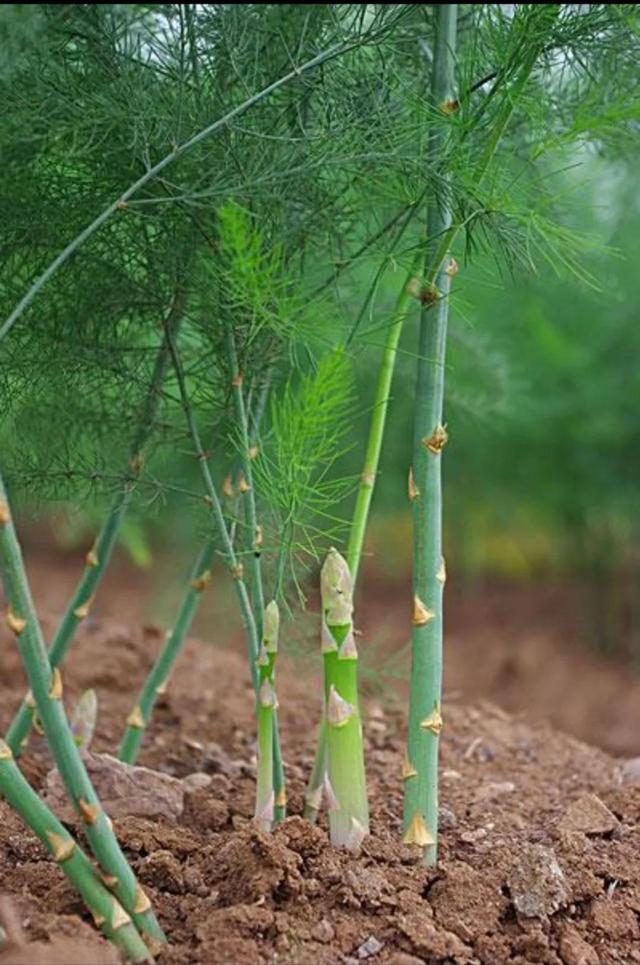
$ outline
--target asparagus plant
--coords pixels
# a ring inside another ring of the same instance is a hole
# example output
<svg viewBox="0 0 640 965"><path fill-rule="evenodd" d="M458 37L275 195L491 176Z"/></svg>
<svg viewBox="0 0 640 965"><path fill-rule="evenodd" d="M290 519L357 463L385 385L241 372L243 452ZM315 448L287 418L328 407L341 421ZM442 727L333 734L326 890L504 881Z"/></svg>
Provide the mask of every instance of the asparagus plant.
<svg viewBox="0 0 640 965"><path fill-rule="evenodd" d="M50 666L40 624L35 610L3 481L0 475L0 565L8 606L6 621L15 638L41 723L51 752L58 767L72 805L79 816L86 836L103 873L105 882L152 947L164 943L165 938L152 910L150 901L139 884L118 843L109 820L99 801L82 760L63 706L63 684L60 670Z"/></svg>
<svg viewBox="0 0 640 965"><path fill-rule="evenodd" d="M441 456L448 437L442 424L445 348L451 275L447 265L440 264L436 275L437 301L423 308L420 324L412 474L410 482L414 527L412 666L408 750L403 772L405 783L405 842L420 846L428 863L435 863L438 814L437 772L439 734L442 728L441 703L442 669L442 605L445 576L441 529L442 498L441 487ZM433 68L432 96L436 109L454 102L456 93L454 76L457 20L457 4L443 4L436 9L436 35ZM452 224L451 212L442 200L430 206L428 220L429 258ZM436 126L430 137L429 148L432 156L438 157L444 133Z"/></svg>
<svg viewBox="0 0 640 965"><path fill-rule="evenodd" d="M135 763L158 696L164 693L171 673L188 633L202 594L211 579L211 571L215 550L215 542L209 539L202 549L194 566L188 588L181 602L174 626L168 633L164 644L152 668L132 709L127 717L127 727L119 748L118 757L124 762L130 764Z"/></svg>
<svg viewBox="0 0 640 965"><path fill-rule="evenodd" d="M49 662L54 669L61 665L72 642L79 624L88 617L92 603L106 571L139 475L142 468L143 452L153 429L161 397L162 388L170 358L167 335L164 334L158 350L151 380L131 446L123 484L115 496L96 541L87 554L83 572L54 636L49 653ZM34 709L32 699L27 695L7 733L7 741L17 757L27 741L33 720ZM176 297L165 321L165 330L177 336L183 318L184 296L180 292Z"/></svg>
<svg viewBox="0 0 640 965"><path fill-rule="evenodd" d="M331 842L355 851L369 831L369 822L363 747L362 723L360 718L357 675L358 657L353 628L353 582L346 560L334 549L330 549L321 571L322 629L321 639L324 662L324 689L326 713L327 751L327 770L325 780L325 790L328 802Z"/></svg>
<svg viewBox="0 0 640 965"><path fill-rule="evenodd" d="M189 433L193 443L200 467L208 504L211 510L213 526L223 549L227 565L232 576L237 595L246 635L252 685L257 700L260 686L257 662L260 650L257 624L244 575L244 566L237 556L225 517L222 505L212 477L189 396L182 364L175 342L169 336L169 342L181 400ZM279 785L276 789L276 803L282 809L286 803L277 720L274 718L273 731L274 746L273 750L274 772L279 779Z"/></svg>
<svg viewBox="0 0 640 965"><path fill-rule="evenodd" d="M0 739L0 794L20 816L24 822L37 836L66 876L82 897L96 924L111 941L132 961L151 961L150 953L129 915L118 900L99 877L89 858L62 824L43 802L27 781L16 764L9 745Z"/></svg>
<svg viewBox="0 0 640 965"><path fill-rule="evenodd" d="M274 734L275 712L278 706L274 680L275 674L275 662L277 657L280 619L278 604L273 599L267 606L264 613L262 641L257 661L259 677L258 704L258 767L255 814L255 820L263 830L271 831L275 816L274 747Z"/></svg>
<svg viewBox="0 0 640 965"><path fill-rule="evenodd" d="M261 563L262 528L258 522L252 464L257 450L249 422L243 387L244 378L239 362L235 336L232 322L227 318L224 323L224 339L228 366L231 377L231 388L235 418L239 433L239 444L241 472L239 489L244 506L245 526L244 550L249 564L251 599L256 622L256 633L263 636L263 613L266 619ZM286 815L286 791L276 714L271 713L270 731L273 742L272 756L275 799L275 821L282 821ZM263 411L270 380L266 380L266 391L261 397L257 413L256 426L259 422ZM262 696L258 700L262 707Z"/></svg>

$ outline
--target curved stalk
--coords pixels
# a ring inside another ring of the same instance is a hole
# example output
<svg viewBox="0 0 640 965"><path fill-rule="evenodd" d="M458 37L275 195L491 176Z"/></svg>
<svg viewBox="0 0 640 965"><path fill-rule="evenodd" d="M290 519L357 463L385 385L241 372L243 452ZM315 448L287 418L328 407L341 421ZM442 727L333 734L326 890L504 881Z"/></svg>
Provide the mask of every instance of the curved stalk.
<svg viewBox="0 0 640 965"><path fill-rule="evenodd" d="M215 551L215 540L209 540L201 551L192 572L188 589L181 602L173 629L167 635L166 640L146 680L135 704L127 718L127 727L119 748L118 758L129 765L135 763L158 696L164 693L171 673L188 634L202 594L210 579L210 571Z"/></svg>
<svg viewBox="0 0 640 965"><path fill-rule="evenodd" d="M0 565L8 606L6 621L15 638L49 748L57 765L71 803L81 819L84 832L105 877L105 881L133 920L140 932L148 937L150 945L167 941L151 909L151 903L137 881L114 835L111 824L98 799L79 752L62 702L63 686L59 668L52 671L31 594L3 482L0 475Z"/></svg>
<svg viewBox="0 0 640 965"><path fill-rule="evenodd" d="M90 607L107 568L113 551L142 466L142 453L151 433L158 409L161 392L170 358L168 339L164 335L156 357L152 378L130 449L124 485L114 498L102 528L92 548L87 554L84 570L54 636L48 655L51 667L55 668L61 665L72 642L79 624L89 615ZM33 720L34 709L27 698L20 707L7 733L7 740L15 756L19 756L29 736ZM165 321L165 326L175 336L179 331L184 309L184 294L178 294Z"/></svg>
<svg viewBox="0 0 640 965"><path fill-rule="evenodd" d="M62 824L43 802L27 781L16 764L8 744L0 739L0 794L41 841L61 870L81 895L96 924L108 939L118 947L128 959L135 962L152 960L150 954L126 911L98 877L88 857Z"/></svg>

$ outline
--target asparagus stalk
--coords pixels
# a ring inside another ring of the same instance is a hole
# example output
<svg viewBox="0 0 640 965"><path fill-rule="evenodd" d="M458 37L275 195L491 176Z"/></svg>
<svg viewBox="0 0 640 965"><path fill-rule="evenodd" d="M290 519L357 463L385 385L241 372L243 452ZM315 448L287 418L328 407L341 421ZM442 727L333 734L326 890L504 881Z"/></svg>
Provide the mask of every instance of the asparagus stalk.
<svg viewBox="0 0 640 965"><path fill-rule="evenodd" d="M274 683L275 665L277 655L280 614L277 603L273 599L265 609L262 643L257 661L259 676L258 707L258 773L256 795L255 820L263 830L271 831L275 816L274 764L274 728L275 712L278 706Z"/></svg>
<svg viewBox="0 0 640 965"><path fill-rule="evenodd" d="M414 410L413 462L409 477L409 496L412 502L414 540L413 557L413 595L412 663L407 754L402 773L405 784L404 807L404 841L422 847L425 862L432 865L437 859L438 807L438 759L439 737L443 724L441 710L443 618L442 607L446 571L442 548L442 492L441 455L448 438L443 422L444 372L450 284L457 267L448 254L463 223L453 220L445 199L431 205L428 214L427 284L419 290L423 307L420 325L417 370L416 404ZM433 64L432 95L435 108L447 115L457 108L454 86L457 4L436 7L436 39ZM476 168L476 182L481 184L546 41L542 30L523 56L521 68L503 101ZM440 124L430 134L429 151L433 162L438 158L445 133ZM550 23L559 16L559 5L541 6L538 16Z"/></svg>
<svg viewBox="0 0 640 965"><path fill-rule="evenodd" d="M151 908L151 904L135 877L114 835L110 821L101 806L82 760L63 706L63 686L60 670L51 668L32 598L3 482L0 475L0 564L8 607L6 621L15 638L49 747L58 767L69 797L81 820L85 834L104 875L105 882L131 917L141 933L148 937L149 946L158 945L166 940Z"/></svg>
<svg viewBox="0 0 640 965"><path fill-rule="evenodd" d="M255 440L250 429L243 391L243 374L240 367L235 337L232 323L227 319L224 324L225 347L231 378L232 395L236 421L240 434L240 456L241 470L240 491L246 523L246 535L244 543L250 578L251 600L256 620L256 627L258 640L262 634L263 615L265 611L260 549L262 540L261 529L258 523L252 464L253 455L255 451ZM275 791L275 822L283 821L286 816L286 792L277 721L277 716L274 712L271 728L273 739L272 751ZM258 407L255 425L259 423L268 390L269 380Z"/></svg>
<svg viewBox="0 0 640 965"><path fill-rule="evenodd" d="M216 542L209 540L201 550L191 575L189 587L182 600L173 629L167 634L167 638L145 682L137 700L127 718L127 727L120 746L118 755L121 760L129 764L135 763L158 696L164 693L171 673L181 651L189 631L202 594L210 579L210 570L213 560Z"/></svg>
<svg viewBox="0 0 640 965"><path fill-rule="evenodd" d="M228 567L233 578L245 630L252 685L257 699L260 684L257 663L259 650L257 626L244 576L244 567L237 557L229 530L226 523L221 502L212 478L187 390L182 364L173 339L169 337L170 349L188 429L199 461L207 498L212 514L214 527L217 532L225 554ZM276 787L276 807L285 805L281 762L279 772L277 763L281 758L277 721L274 721L273 735L274 745L273 759L276 778L280 777L280 790Z"/></svg>
<svg viewBox="0 0 640 965"><path fill-rule="evenodd" d="M151 961L151 956L130 917L118 901L101 881L88 857L61 823L42 801L24 777L15 762L9 745L0 739L0 794L37 836L63 872L80 893L96 924L110 941L120 948L126 957L133 961Z"/></svg>
<svg viewBox="0 0 640 965"><path fill-rule="evenodd" d="M89 614L91 605L107 568L142 467L142 454L153 428L170 356L166 331L170 331L175 337L180 327L184 309L184 297L180 292L176 297L165 321L165 333L158 350L151 382L131 445L124 483L114 498L102 528L91 550L87 553L84 570L54 636L49 653L49 661L52 668L60 667L71 644L78 626ZM27 695L8 731L7 740L13 751L17 757L28 740L33 720L34 709Z"/></svg>
<svg viewBox="0 0 640 965"><path fill-rule="evenodd" d="M425 862L432 865L437 859L438 793L437 773L439 736L442 727L441 706L442 669L442 608L445 568L442 553L442 507L441 454L448 437L443 425L444 365L451 272L441 260L437 270L433 304L424 304L420 323L414 427L413 463L409 492L412 503L414 536L412 660L408 749L403 775L405 782L404 818L404 841L422 847ZM432 83L433 106L440 109L455 100L454 78L457 14L457 4L445 4L436 7L436 31ZM429 259L434 257L434 245L450 230L452 219L445 200L430 204L428 216ZM433 161L437 161L445 134L438 124L432 131L429 140L429 153Z"/></svg>
<svg viewBox="0 0 640 965"><path fill-rule="evenodd" d="M331 842L355 851L369 831L368 808L357 678L358 657L353 631L353 582L346 560L333 548L327 556L321 572L321 588L323 619L322 628L322 650L324 657L324 675L327 743L327 772L325 787L328 800Z"/></svg>

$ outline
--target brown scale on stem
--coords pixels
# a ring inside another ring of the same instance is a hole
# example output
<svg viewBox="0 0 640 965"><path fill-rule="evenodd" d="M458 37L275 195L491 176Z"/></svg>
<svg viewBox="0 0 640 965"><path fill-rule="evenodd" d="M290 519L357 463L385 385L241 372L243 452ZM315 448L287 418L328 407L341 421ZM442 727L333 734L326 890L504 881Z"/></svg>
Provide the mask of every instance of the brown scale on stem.
<svg viewBox="0 0 640 965"><path fill-rule="evenodd" d="M8 504L2 501L0 504L0 526L3 526L10 522L11 516Z"/></svg>
<svg viewBox="0 0 640 965"><path fill-rule="evenodd" d="M416 626L421 626L426 624L435 617L435 613L426 607L422 600L416 594L414 597L414 603L412 623Z"/></svg>
<svg viewBox="0 0 640 965"><path fill-rule="evenodd" d="M51 845L52 852L54 859L57 863L62 863L71 857L75 849L75 842L70 838L65 838L54 832L47 832L47 837Z"/></svg>
<svg viewBox="0 0 640 965"><path fill-rule="evenodd" d="M439 105L439 109L443 114L447 115L451 115L457 112L460 106L460 101L456 98L448 98Z"/></svg>
<svg viewBox="0 0 640 965"><path fill-rule="evenodd" d="M140 707L137 704L131 711L127 717L126 720L127 725L133 727L141 729L146 726L142 712Z"/></svg>
<svg viewBox="0 0 640 965"><path fill-rule="evenodd" d="M91 804L81 797L78 801L78 807L83 821L89 825L94 825L97 821L101 812L99 805L95 804Z"/></svg>
<svg viewBox="0 0 640 965"><path fill-rule="evenodd" d="M92 602L93 602L93 596L90 596L84 603L74 609L74 615L79 619L85 619L89 614Z"/></svg>
<svg viewBox="0 0 640 965"><path fill-rule="evenodd" d="M445 426L438 425L430 436L422 440L422 444L432 453L435 455L440 455L448 441L449 436Z"/></svg>
<svg viewBox="0 0 640 965"><path fill-rule="evenodd" d="M61 674L59 668L55 668L52 672L51 682L48 695L51 700L61 700L63 693L63 686Z"/></svg>
<svg viewBox="0 0 640 965"><path fill-rule="evenodd" d="M422 848L430 846L434 844L434 839L427 827L421 813L417 810L413 816L405 833L403 839L403 843L416 845Z"/></svg>
<svg viewBox="0 0 640 965"><path fill-rule="evenodd" d="M211 570L206 570L198 577L192 581L191 585L194 590L199 593L203 592L211 580Z"/></svg>
<svg viewBox="0 0 640 965"><path fill-rule="evenodd" d="M27 621L15 613L9 606L6 616L6 622L10 630L18 637L23 632L27 625Z"/></svg>

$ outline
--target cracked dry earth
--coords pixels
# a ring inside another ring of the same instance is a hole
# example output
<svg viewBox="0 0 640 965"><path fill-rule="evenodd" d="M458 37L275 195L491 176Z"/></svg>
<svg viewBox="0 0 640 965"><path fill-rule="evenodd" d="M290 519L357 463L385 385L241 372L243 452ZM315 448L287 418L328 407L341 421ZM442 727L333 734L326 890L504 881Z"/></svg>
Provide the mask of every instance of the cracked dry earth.
<svg viewBox="0 0 640 965"><path fill-rule="evenodd" d="M324 824L314 828L300 818L320 704L320 683L283 660L279 667L280 720L287 769L291 817L270 836L252 826L255 765L252 702L244 660L209 644L190 640L144 745L139 770L124 773L104 754L115 750L132 699L162 639L158 631L87 621L65 676L69 704L90 685L99 692L100 716L90 767L113 820L119 838L156 907L172 943L159 959L162 965L249 963L416 965L420 963L590 965L640 962L640 775L633 763L625 766L601 752L543 726L533 727L487 703L468 707L446 702L442 744L441 859L437 869L424 869L413 850L400 844L404 723L399 703L366 703L365 726L373 831L356 857L331 849ZM65 961L63 947L86 948L86 956L72 961L98 962L106 951L73 891L39 845L4 804L0 803L0 891L12 898L28 941L25 962ZM25 685L11 641L0 638L0 725L6 727ZM34 741L24 764L27 775L67 820L58 782L39 739ZM0 953L0 964L14 959Z"/></svg>

